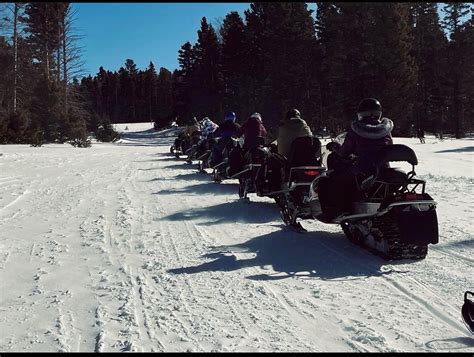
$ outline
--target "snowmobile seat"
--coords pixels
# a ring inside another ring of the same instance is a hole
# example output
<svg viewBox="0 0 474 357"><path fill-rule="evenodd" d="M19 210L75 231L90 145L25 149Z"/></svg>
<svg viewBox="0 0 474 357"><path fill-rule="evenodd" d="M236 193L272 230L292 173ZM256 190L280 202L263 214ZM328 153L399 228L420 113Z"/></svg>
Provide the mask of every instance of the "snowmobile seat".
<svg viewBox="0 0 474 357"><path fill-rule="evenodd" d="M357 183L360 190L365 191L368 196L374 198L377 193L384 192L384 196L393 193L401 187L406 185L409 180L414 174L414 166L418 164L418 161L415 152L407 146L402 144L394 144L385 146L376 153L373 163L373 167L375 172L362 181ZM410 163L412 166L412 171L407 174L400 170L389 168L384 168L384 163L402 161ZM385 190L381 191L382 186L385 186Z"/></svg>
<svg viewBox="0 0 474 357"><path fill-rule="evenodd" d="M418 162L415 152L407 146L402 144L394 144L385 146L378 151L376 157L375 162L378 167L387 162L404 161L408 162L413 166L417 166Z"/></svg>
<svg viewBox="0 0 474 357"><path fill-rule="evenodd" d="M402 185L406 184L407 180L407 174L402 170L394 168L383 168L385 169L381 170L377 178L377 181L388 182L386 183L394 184L398 184Z"/></svg>
<svg viewBox="0 0 474 357"><path fill-rule="evenodd" d="M321 144L318 138L309 136L295 138L291 145L289 155L287 159L285 173L285 181L289 181L290 172L292 168L303 167L316 167L320 166L320 156Z"/></svg>
<svg viewBox="0 0 474 357"><path fill-rule="evenodd" d="M319 139L315 137L309 136L299 137L293 140L290 148L290 152L287 159L287 168L295 167L300 166L317 166L320 164L319 159L319 155L321 147Z"/></svg>
<svg viewBox="0 0 474 357"><path fill-rule="evenodd" d="M391 168L383 168L376 177L368 178L367 182L356 180L358 186L361 191L365 192L366 198L373 199L377 199L381 200L390 195L391 195L402 187L403 187L407 184L409 180L407 174L403 171L399 169Z"/></svg>

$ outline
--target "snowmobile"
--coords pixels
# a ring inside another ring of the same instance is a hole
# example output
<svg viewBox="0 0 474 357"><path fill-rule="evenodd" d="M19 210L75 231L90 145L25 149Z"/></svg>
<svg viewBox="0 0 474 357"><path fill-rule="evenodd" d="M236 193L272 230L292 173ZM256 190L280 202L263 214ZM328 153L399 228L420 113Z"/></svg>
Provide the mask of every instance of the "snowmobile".
<svg viewBox="0 0 474 357"><path fill-rule="evenodd" d="M466 291L464 295L464 303L461 310L463 320L468 328L473 335L474 333L474 292ZM470 299L469 297L470 294Z"/></svg>
<svg viewBox="0 0 474 357"><path fill-rule="evenodd" d="M227 176L232 179L238 179L239 183L239 198L249 200L247 196L250 193L256 193L255 178L258 170L262 165L269 152L269 147L265 143L263 137L257 137L256 144L255 146L250 148L244 153L238 144L229 154L229 160L227 169Z"/></svg>
<svg viewBox="0 0 474 357"><path fill-rule="evenodd" d="M272 166L269 162L261 168L265 171L259 173L264 179L263 183L257 178L257 196L266 196L274 199L279 207L281 217L284 223L292 229L302 233L306 231L296 219L313 219L309 202L309 188L315 177L326 171L326 168L321 164L322 160L321 155L321 144L317 137L306 137L295 138L291 145L289 157L287 158L280 154L274 153L267 161L274 160L279 161L282 167L283 173L277 172L278 164ZM282 182L278 187L270 182ZM278 178L279 174L282 179Z"/></svg>
<svg viewBox="0 0 474 357"><path fill-rule="evenodd" d="M170 148L170 152L172 155L173 153L175 157L178 158L183 154L181 147L181 145L184 139L184 136L180 134L175 140L173 144Z"/></svg>
<svg viewBox="0 0 474 357"><path fill-rule="evenodd" d="M243 151L240 145L240 140L234 137L230 137L227 143L224 147L222 154L222 159L220 162L212 161L216 158L212 155L209 165L213 170L212 174L212 178L214 182L219 183L223 181L221 180L231 179L233 175L241 171L242 164L243 158L242 153Z"/></svg>
<svg viewBox="0 0 474 357"><path fill-rule="evenodd" d="M197 151L194 154L194 159L198 161L198 169L200 172L207 173L204 169L209 168L208 162L210 155L211 154L213 145L215 145L217 141L215 138L209 138L203 143L199 146Z"/></svg>
<svg viewBox="0 0 474 357"><path fill-rule="evenodd" d="M357 198L352 204L352 211L328 220L320 203L318 195L318 181L332 170L327 171L316 177L310 187L310 198L309 203L313 217L324 223L340 224L347 238L352 242L363 247L388 260L409 259L424 259L428 250L428 244L438 244L438 226L436 210L436 203L429 194L425 192L425 181L415 178L416 174L414 169L418 162L415 152L407 146L400 144L394 144L383 147L377 154L373 161L373 172L362 180L355 179ZM385 168L387 162L398 162L411 163L412 169L408 172L393 168Z"/></svg>
<svg viewBox="0 0 474 357"><path fill-rule="evenodd" d="M175 157L179 159L181 155L185 155L189 156L194 145L196 145L199 141L201 136L201 132L195 131L190 137L182 133L176 138L174 144L170 148L170 152L175 155ZM188 159L187 160L189 163Z"/></svg>

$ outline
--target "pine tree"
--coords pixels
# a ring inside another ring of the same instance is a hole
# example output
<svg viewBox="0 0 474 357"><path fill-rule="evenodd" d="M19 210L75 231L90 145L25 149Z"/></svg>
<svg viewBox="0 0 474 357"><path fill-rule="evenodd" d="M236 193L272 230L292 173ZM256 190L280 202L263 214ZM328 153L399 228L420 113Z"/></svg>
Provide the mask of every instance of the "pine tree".
<svg viewBox="0 0 474 357"><path fill-rule="evenodd" d="M465 61L465 56L461 48L462 38L462 20L469 12L469 3L450 3L445 5L443 9L446 14L443 22L444 28L450 33L450 43L448 47L448 62L450 87L450 91L448 99L448 119L454 132L456 138L463 137L465 128L463 122L464 116L464 104L463 97L466 95L463 83L463 67L462 65Z"/></svg>
<svg viewBox="0 0 474 357"><path fill-rule="evenodd" d="M347 122L345 115L347 103L340 90L344 83L345 79L343 69L346 56L346 44L344 38L342 17L340 8L341 4L321 2L317 2L316 23L317 40L320 51L320 64L318 74L318 89L320 101L320 106L318 111L320 119L319 126L326 126L330 131L335 132L345 129Z"/></svg>
<svg viewBox="0 0 474 357"><path fill-rule="evenodd" d="M157 116L156 112L157 110L157 74L153 63L151 61L145 73L144 78L144 87L143 85L145 100L144 106L145 112L145 117L150 121L156 120Z"/></svg>
<svg viewBox="0 0 474 357"><path fill-rule="evenodd" d="M242 59L245 58L245 26L238 12L230 12L225 18L221 27L220 32L222 40L222 56L221 60L224 85L223 92L223 97L224 107L235 112L239 119L243 112L244 98L245 89L243 84L245 80L245 75L243 70Z"/></svg>
<svg viewBox="0 0 474 357"><path fill-rule="evenodd" d="M62 3L53 3L49 2L43 3L28 3L25 8L26 17L21 18L25 23L26 30L29 34L27 40L35 58L43 68L42 72L45 76L47 80L51 80L54 73L54 54L60 45L58 33L60 33L60 26L57 17L58 9Z"/></svg>
<svg viewBox="0 0 474 357"><path fill-rule="evenodd" d="M463 124L465 125L465 129L472 132L474 129L474 11L471 10L471 18L466 22L461 30L461 44L460 42L461 52L464 56L464 74L462 83L463 89L463 97L462 97L464 113L464 119Z"/></svg>
<svg viewBox="0 0 474 357"><path fill-rule="evenodd" d="M41 133L41 142L43 141L50 142L61 141L62 135L61 130L61 115L62 115L59 97L60 95L60 89L56 83L51 81L44 74L37 82L34 91L34 95L31 101L31 120L33 132L33 136L30 136L30 139L33 144L37 143L36 133Z"/></svg>
<svg viewBox="0 0 474 357"><path fill-rule="evenodd" d="M316 110L313 105L307 105L314 100L316 94L311 67L314 65L312 56L314 47L316 43L314 22L311 16L311 12L304 3L252 3L250 10L246 12L247 25L246 29L247 49L252 55L251 63L246 64L249 73L255 77L254 83L250 83L250 89L255 99L256 110L261 110L268 128L275 129L287 110L292 107L296 107L310 115Z"/></svg>
<svg viewBox="0 0 474 357"><path fill-rule="evenodd" d="M443 74L446 70L445 54L447 49L447 39L442 30L438 13L437 4L433 3L416 3L412 5L414 43L413 54L416 59L417 65L419 69L418 74L416 96L416 102L414 110L414 126L435 132L440 132L442 125L442 111L444 106L444 102L442 94L444 90L443 83Z"/></svg>
<svg viewBox="0 0 474 357"><path fill-rule="evenodd" d="M223 112L221 95L223 87L223 81L220 58L221 54L221 50L214 27L208 24L204 16L201 21L201 27L198 31L198 39L194 49L196 61L193 76L192 96L191 101L196 109L197 116L208 116L214 120L222 116Z"/></svg>
<svg viewBox="0 0 474 357"><path fill-rule="evenodd" d="M156 118L157 127L163 127L167 126L174 115L173 108L172 86L173 84L172 73L165 68L161 67L159 73L157 81L157 120Z"/></svg>
<svg viewBox="0 0 474 357"><path fill-rule="evenodd" d="M413 120L413 113L417 73L417 68L414 57L412 55L413 37L409 22L409 5L404 3L385 3L381 4L371 4L373 10L374 26L368 34L372 35L367 39L373 46L374 51L367 51L373 59L367 58L377 78L371 85L364 88L364 92L369 96L379 98L384 108L384 114L392 118L395 124L394 135L405 135L409 134Z"/></svg>

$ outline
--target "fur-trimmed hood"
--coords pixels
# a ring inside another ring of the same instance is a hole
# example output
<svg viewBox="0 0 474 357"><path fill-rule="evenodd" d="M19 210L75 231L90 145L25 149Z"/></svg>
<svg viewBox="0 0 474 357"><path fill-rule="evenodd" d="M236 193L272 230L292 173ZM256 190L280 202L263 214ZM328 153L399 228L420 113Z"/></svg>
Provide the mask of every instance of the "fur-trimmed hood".
<svg viewBox="0 0 474 357"><path fill-rule="evenodd" d="M374 124L365 123L360 121L352 121L351 126L352 130L358 135L364 138L371 139L379 139L384 137L390 134L394 127L393 121L388 118L382 118L380 123Z"/></svg>

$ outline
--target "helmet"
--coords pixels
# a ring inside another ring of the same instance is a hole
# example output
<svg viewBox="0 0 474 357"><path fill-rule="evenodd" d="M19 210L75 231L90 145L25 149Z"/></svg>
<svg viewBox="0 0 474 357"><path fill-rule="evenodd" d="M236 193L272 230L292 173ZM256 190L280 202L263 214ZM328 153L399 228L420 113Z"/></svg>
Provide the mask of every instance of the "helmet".
<svg viewBox="0 0 474 357"><path fill-rule="evenodd" d="M254 118L259 120L262 121L262 117L261 117L260 113L256 112L254 113L250 116L250 118Z"/></svg>
<svg viewBox="0 0 474 357"><path fill-rule="evenodd" d="M225 121L230 121L235 122L236 118L236 114L233 112L228 112L225 116Z"/></svg>
<svg viewBox="0 0 474 357"><path fill-rule="evenodd" d="M289 120L292 118L300 118L300 114L299 110L295 109L290 109L286 114L286 119Z"/></svg>
<svg viewBox="0 0 474 357"><path fill-rule="evenodd" d="M377 99L373 98L365 98L359 103L357 111L358 120L380 120L382 113L382 108L380 103Z"/></svg>

